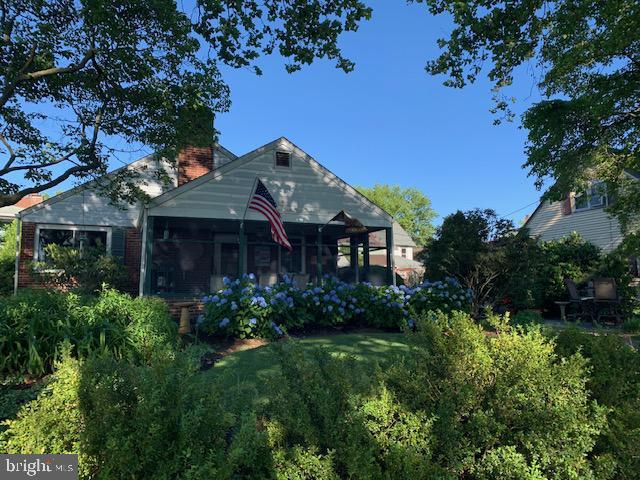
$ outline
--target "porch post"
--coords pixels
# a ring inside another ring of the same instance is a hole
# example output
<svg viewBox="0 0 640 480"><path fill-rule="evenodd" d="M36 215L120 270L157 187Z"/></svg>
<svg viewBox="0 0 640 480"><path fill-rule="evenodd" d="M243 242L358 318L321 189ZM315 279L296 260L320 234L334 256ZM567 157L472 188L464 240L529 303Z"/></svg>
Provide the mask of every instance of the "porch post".
<svg viewBox="0 0 640 480"><path fill-rule="evenodd" d="M357 236L352 236L349 238L350 242L350 263L353 269L355 283L359 283L359 275L358 252L359 242Z"/></svg>
<svg viewBox="0 0 640 480"><path fill-rule="evenodd" d="M363 280L369 280L370 260L370 256L369 247L370 249L369 240L369 234L365 233L363 236Z"/></svg>
<svg viewBox="0 0 640 480"><path fill-rule="evenodd" d="M144 280L144 287L142 293L144 295L148 295L152 293L152 263L153 265L152 257L155 217L146 216L146 225L145 249Z"/></svg>
<svg viewBox="0 0 640 480"><path fill-rule="evenodd" d="M245 264L246 241L246 237L244 229L244 221L241 221L239 231L239 241L238 264L238 278L240 278L244 272Z"/></svg>
<svg viewBox="0 0 640 480"><path fill-rule="evenodd" d="M385 227L386 247L387 276L388 284L392 285L396 284L395 276L394 259L393 251L394 247L393 242L393 227Z"/></svg>
<svg viewBox="0 0 640 480"><path fill-rule="evenodd" d="M322 284L322 226L319 226L317 232L317 284L320 285Z"/></svg>

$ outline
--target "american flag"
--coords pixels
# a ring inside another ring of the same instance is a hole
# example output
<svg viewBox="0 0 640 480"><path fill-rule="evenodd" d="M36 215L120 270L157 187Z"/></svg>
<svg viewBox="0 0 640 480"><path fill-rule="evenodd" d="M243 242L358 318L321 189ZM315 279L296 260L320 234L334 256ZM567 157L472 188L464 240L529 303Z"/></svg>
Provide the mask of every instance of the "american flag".
<svg viewBox="0 0 640 480"><path fill-rule="evenodd" d="M272 238L277 243L290 251L292 248L285 231L281 216L277 208L277 205L264 184L258 178L257 184L252 196L249 201L248 208L258 212L265 216L269 222L271 229Z"/></svg>

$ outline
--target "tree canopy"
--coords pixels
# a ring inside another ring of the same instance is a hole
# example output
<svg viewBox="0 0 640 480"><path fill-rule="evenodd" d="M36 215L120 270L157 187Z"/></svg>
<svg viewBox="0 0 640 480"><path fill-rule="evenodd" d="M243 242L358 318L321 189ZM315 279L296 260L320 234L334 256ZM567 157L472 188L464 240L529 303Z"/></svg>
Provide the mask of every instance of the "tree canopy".
<svg viewBox="0 0 640 480"><path fill-rule="evenodd" d="M431 207L431 200L416 188L402 188L398 185L391 185L377 184L372 187L356 187L359 191L394 217L418 245L425 246L435 231L433 224L436 214Z"/></svg>
<svg viewBox="0 0 640 480"><path fill-rule="evenodd" d="M611 209L625 224L640 213L640 184L631 180L624 170L640 171L640 3L636 0L560 0L553 2L542 0L517 0L508 2L491 0L413 0L418 3L425 3L432 14L450 14L455 25L448 38L440 39L441 55L426 66L429 73L447 75L445 85L461 88L476 81L485 69L495 94L494 111L512 116L507 92L516 72L531 72L543 99L531 106L523 116L523 126L528 130L527 161L524 166L535 179L539 189L552 180L553 184L545 193L547 198L559 200L572 191L583 192L590 181L597 179L605 181L611 197L618 199Z"/></svg>
<svg viewBox="0 0 640 480"><path fill-rule="evenodd" d="M82 181L105 174L110 159L117 151L109 139L122 139L130 145L143 145L171 159L182 144L212 144L212 128L194 129L195 124L213 124L209 112L223 112L229 107L229 90L221 75L220 65L251 68L260 73L256 60L261 56L277 52L286 59L286 69L292 72L320 57L331 60L342 70L350 71L355 64L342 55L338 42L341 32L357 30L360 21L370 18L371 10L358 0L267 0L244 2L233 0L196 0L187 8L172 0L51 0L0 0L0 206L12 204L27 194L51 189L68 179ZM142 194L137 180L130 170L112 176L100 185L115 200L139 198Z"/></svg>

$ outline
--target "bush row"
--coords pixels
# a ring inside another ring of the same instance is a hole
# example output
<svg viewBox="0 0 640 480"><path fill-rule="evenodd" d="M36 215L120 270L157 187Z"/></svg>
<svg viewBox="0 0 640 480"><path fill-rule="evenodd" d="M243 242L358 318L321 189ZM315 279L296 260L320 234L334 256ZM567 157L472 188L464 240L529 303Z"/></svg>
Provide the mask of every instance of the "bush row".
<svg viewBox="0 0 640 480"><path fill-rule="evenodd" d="M383 370L363 389L354 387L354 377L361 376L357 360L334 357L324 350L305 351L294 341L270 346L277 351L280 369L269 381L270 389L257 411L225 408L220 401L220 387L197 371L196 357L185 352L174 360L164 358L151 365L137 365L103 355L80 362L69 357L59 365L55 380L32 402L23 408L0 437L0 449L12 453L46 452L80 454L81 478L209 479L244 478L312 479L530 479L632 479L637 471L637 426L620 415L635 415L631 406L638 400L638 353L596 337L563 337L557 345L537 328L515 329L494 319L499 334L490 337L463 312L446 315L425 314L416 318L416 332L409 334L411 348L402 360ZM587 348L600 372L590 376L587 360L577 350L592 341L599 346ZM612 360L629 360L625 369L612 366ZM608 367L614 391L606 388ZM627 401L630 410L615 411Z"/></svg>
<svg viewBox="0 0 640 480"><path fill-rule="evenodd" d="M175 348L177 336L175 322L171 319L164 301L147 298L137 298L106 288L96 297L83 297L73 293L63 293L52 290L23 290L16 296L0 298L0 375L28 373L37 376L50 372L54 361L64 343L69 343L75 356L84 357L95 351L107 351L116 358L130 357L137 361L149 361L152 356L170 352Z"/></svg>
<svg viewBox="0 0 640 480"><path fill-rule="evenodd" d="M455 279L448 278L443 281L429 282L413 287L401 286L374 286L369 283L346 283L335 277L326 276L321 286L308 286L299 290L286 275L282 282L272 286L262 287L256 284L254 275L250 274L236 280L224 279L226 288L213 295L203 297L205 312L198 322L202 330L210 334L231 337L248 338L252 337L275 338L289 332L305 328L330 327L355 325L397 330L415 323L413 315L430 310L449 312L455 310L468 310L472 292L465 291Z"/></svg>

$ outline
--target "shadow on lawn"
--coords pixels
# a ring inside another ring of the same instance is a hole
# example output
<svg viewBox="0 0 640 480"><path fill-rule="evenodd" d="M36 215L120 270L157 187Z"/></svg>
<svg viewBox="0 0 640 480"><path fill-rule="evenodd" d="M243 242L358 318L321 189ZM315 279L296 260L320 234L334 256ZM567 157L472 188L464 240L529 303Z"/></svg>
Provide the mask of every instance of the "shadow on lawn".
<svg viewBox="0 0 640 480"><path fill-rule="evenodd" d="M270 381L280 370L277 356L271 344L258 348L236 352L219 360L213 368L202 373L208 380L217 382L221 386L223 401L229 405L254 406L265 401ZM404 333L351 333L286 340L298 343L310 351L317 347L325 348L334 355L341 357L352 356L361 368L353 375L368 376L373 373L377 364L384 364L409 350Z"/></svg>

